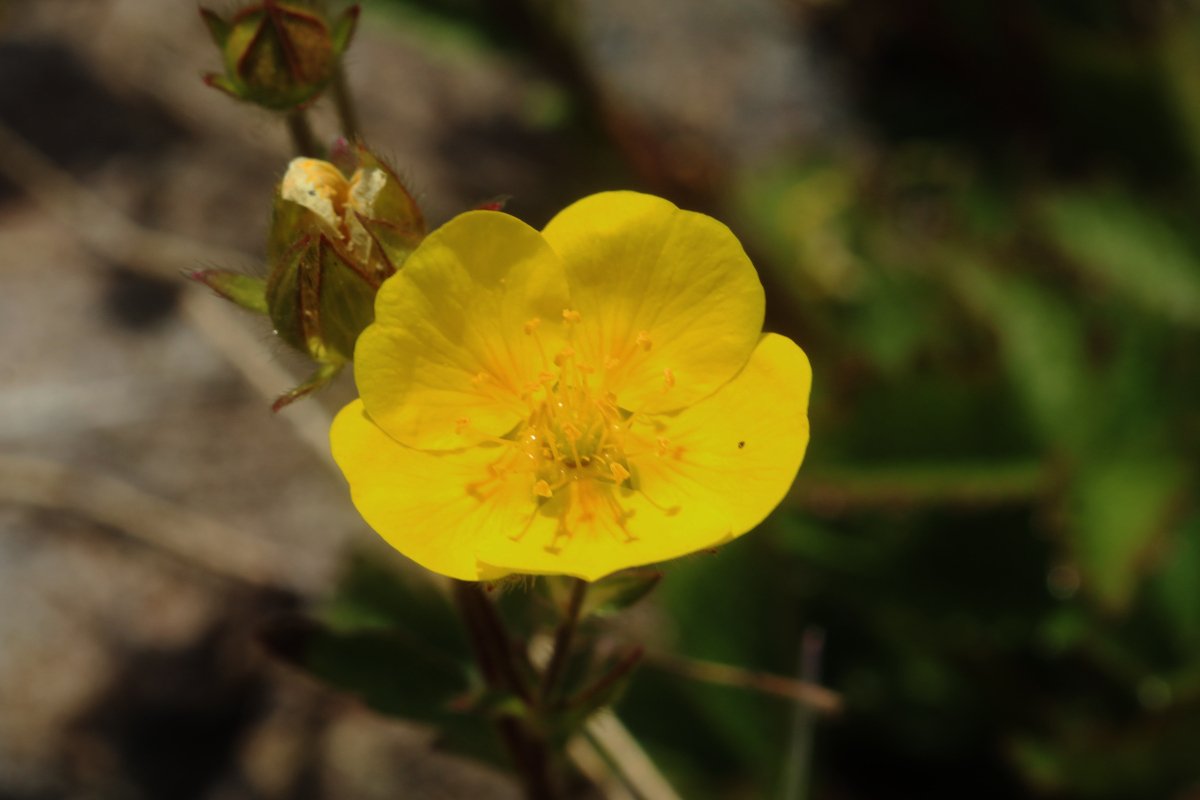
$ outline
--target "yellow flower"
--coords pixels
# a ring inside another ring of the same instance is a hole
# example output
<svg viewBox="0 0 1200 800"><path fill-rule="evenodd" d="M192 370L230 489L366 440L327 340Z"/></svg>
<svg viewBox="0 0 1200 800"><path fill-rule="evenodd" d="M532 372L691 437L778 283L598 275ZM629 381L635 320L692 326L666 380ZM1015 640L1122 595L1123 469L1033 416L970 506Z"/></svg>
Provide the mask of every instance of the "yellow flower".
<svg viewBox="0 0 1200 800"><path fill-rule="evenodd" d="M467 580L491 580L510 573L574 575L592 581L623 568L656 562L719 545L755 527L782 499L797 472L808 442L807 405L812 373L804 353L786 337L761 333L765 299L756 272L730 229L708 216L681 210L662 199L629 191L592 195L563 210L540 233L510 215L491 211L468 211L428 236L378 294L375 322L362 333L355 352L355 372L360 398L339 412L331 431L333 455L348 479L355 505L369 524L402 553L436 573Z"/></svg>

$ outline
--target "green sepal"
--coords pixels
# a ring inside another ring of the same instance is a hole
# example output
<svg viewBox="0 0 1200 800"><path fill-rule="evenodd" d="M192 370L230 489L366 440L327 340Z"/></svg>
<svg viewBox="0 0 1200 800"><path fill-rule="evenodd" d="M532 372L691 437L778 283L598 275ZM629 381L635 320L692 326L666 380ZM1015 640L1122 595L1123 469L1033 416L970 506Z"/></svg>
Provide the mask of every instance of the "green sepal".
<svg viewBox="0 0 1200 800"><path fill-rule="evenodd" d="M633 646L604 661L600 668L589 673L590 680L549 712L542 721L543 728L548 735L563 742L580 730L590 717L603 708L614 705L628 686L645 653L641 646Z"/></svg>
<svg viewBox="0 0 1200 800"><path fill-rule="evenodd" d="M278 336L291 346L319 361L350 361L358 335L374 320L374 298L379 286L379 278L366 272L329 237L325 224L319 217L301 206L277 196L268 247L270 270L266 290L268 308Z"/></svg>
<svg viewBox="0 0 1200 800"><path fill-rule="evenodd" d="M376 156L360 143L356 147L359 170L378 169L386 176L385 184L372 205L370 220L360 215L359 220L378 244L393 268L399 268L407 257L425 237L427 231L422 212L403 182L389 164Z"/></svg>
<svg viewBox="0 0 1200 800"><path fill-rule="evenodd" d="M319 364L317 370L304 382L277 398L272 405L272 411L277 412L291 403L325 387L337 376L344 365L344 362Z"/></svg>
<svg viewBox="0 0 1200 800"><path fill-rule="evenodd" d="M220 48L224 48L232 30L230 24L215 12L210 9L200 7L199 12L215 44Z"/></svg>
<svg viewBox="0 0 1200 800"><path fill-rule="evenodd" d="M190 271L187 277L205 285L221 297L255 313L268 314L266 295L266 280L229 270L215 269Z"/></svg>
<svg viewBox="0 0 1200 800"><path fill-rule="evenodd" d="M318 311L320 335L326 347L348 360L352 359L357 338L365 328L374 321L374 301L380 283L360 268L326 237L322 235L318 240L317 262L319 266Z"/></svg>
<svg viewBox="0 0 1200 800"><path fill-rule="evenodd" d="M210 12L202 13L213 37L221 48L225 71L225 80L218 82L215 76L207 76L206 82L239 99L278 111L295 109L313 100L325 87L332 76L336 56L330 28L322 16L295 5L273 2L243 8L226 22Z"/></svg>
<svg viewBox="0 0 1200 800"><path fill-rule="evenodd" d="M514 693L486 688L466 693L453 700L449 707L456 712L475 714L489 719L514 718L528 718L530 710L526 702Z"/></svg>
<svg viewBox="0 0 1200 800"><path fill-rule="evenodd" d="M632 569L613 575L590 586L582 607L581 615L603 617L612 616L634 605L649 595L659 584L663 576L661 571L650 569Z"/></svg>
<svg viewBox="0 0 1200 800"><path fill-rule="evenodd" d="M331 30L331 37L333 49L335 56L339 56L347 50L356 31L361 11L361 7L357 3L348 8L333 22Z"/></svg>
<svg viewBox="0 0 1200 800"><path fill-rule="evenodd" d="M245 99L241 96L239 87L225 75L213 73L208 73L203 76L203 80L205 84L226 94L236 99Z"/></svg>
<svg viewBox="0 0 1200 800"><path fill-rule="evenodd" d="M269 271L266 288L266 299L275 334L287 344L305 354L312 355L305 333L307 329L302 320L306 309L302 295L300 277L303 251L308 246L309 237L303 235L288 248L277 253L274 246L280 239L278 232L280 216L276 215L268 248ZM276 199L276 206L292 206L305 213L309 213L297 205ZM315 317L315 309L311 315ZM294 230L295 226L288 226Z"/></svg>

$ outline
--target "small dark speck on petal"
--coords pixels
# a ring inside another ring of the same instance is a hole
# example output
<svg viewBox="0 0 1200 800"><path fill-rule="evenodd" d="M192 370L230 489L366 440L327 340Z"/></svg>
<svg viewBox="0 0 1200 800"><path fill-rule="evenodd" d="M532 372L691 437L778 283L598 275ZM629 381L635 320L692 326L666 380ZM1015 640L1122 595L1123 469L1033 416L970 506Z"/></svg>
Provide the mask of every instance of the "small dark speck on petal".
<svg viewBox="0 0 1200 800"><path fill-rule="evenodd" d="M745 446L746 442L744 441L739 441L737 445L738 449L743 449Z"/></svg>

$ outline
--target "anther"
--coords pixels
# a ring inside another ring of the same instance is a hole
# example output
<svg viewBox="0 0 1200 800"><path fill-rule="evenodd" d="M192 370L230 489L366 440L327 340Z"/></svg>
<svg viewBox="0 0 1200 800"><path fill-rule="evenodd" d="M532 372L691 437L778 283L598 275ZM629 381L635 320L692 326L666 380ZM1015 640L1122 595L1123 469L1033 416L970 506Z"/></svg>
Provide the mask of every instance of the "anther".
<svg viewBox="0 0 1200 800"><path fill-rule="evenodd" d="M637 345L641 347L642 350L649 351L652 347L652 342L647 331L643 330L638 333L635 341Z"/></svg>
<svg viewBox="0 0 1200 800"><path fill-rule="evenodd" d="M527 321L523 325L523 330L526 335L532 335L539 327L541 322L540 318L534 317Z"/></svg>
<svg viewBox="0 0 1200 800"><path fill-rule="evenodd" d="M565 322L574 324L581 321L581 313L572 309L563 309L562 315Z"/></svg>
<svg viewBox="0 0 1200 800"><path fill-rule="evenodd" d="M580 430L572 423L568 423L562 426L563 433L567 436L570 441L576 441L580 438L581 434Z"/></svg>
<svg viewBox="0 0 1200 800"><path fill-rule="evenodd" d="M455 420L455 430L457 434L462 435L466 430L470 424L469 418L463 417Z"/></svg>
<svg viewBox="0 0 1200 800"><path fill-rule="evenodd" d="M669 439L662 437L657 437L657 454L660 456L665 456L670 450L671 445Z"/></svg>
<svg viewBox="0 0 1200 800"><path fill-rule="evenodd" d="M547 481L543 479L539 479L534 485L533 491L535 495L546 498L551 498L553 493Z"/></svg>
<svg viewBox="0 0 1200 800"><path fill-rule="evenodd" d="M617 483L620 484L630 477L631 473L619 463L613 462L611 465L611 470L612 476Z"/></svg>
<svg viewBox="0 0 1200 800"><path fill-rule="evenodd" d="M664 391L669 390L675 386L676 380L673 371L669 368L664 368L663 372L664 378Z"/></svg>
<svg viewBox="0 0 1200 800"><path fill-rule="evenodd" d="M561 367L570 359L575 355L575 351L571 347L566 347L555 356L553 360L556 366Z"/></svg>

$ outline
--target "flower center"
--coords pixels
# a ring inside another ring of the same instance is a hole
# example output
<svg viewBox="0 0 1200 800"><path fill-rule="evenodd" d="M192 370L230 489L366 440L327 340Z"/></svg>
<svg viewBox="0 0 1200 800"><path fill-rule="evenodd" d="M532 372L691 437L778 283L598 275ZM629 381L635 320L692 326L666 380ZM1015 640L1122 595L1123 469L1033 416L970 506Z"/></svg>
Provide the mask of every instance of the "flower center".
<svg viewBox="0 0 1200 800"><path fill-rule="evenodd" d="M636 490L651 504L658 506L638 485L637 471L630 460L651 457L680 459L682 450L661 437L650 438L644 430L634 431L635 426L659 428L651 418L621 408L614 393L603 388L592 365L582 362L572 346L574 328L580 321L580 313L569 309L563 311L563 321L567 326L567 345L551 357L538 335L541 319L524 322L524 334L533 338L542 352L544 370L524 390L522 396L528 404L528 415L514 431L502 438L489 437L492 442L503 447L501 454L488 468L488 476L467 486L467 491L481 501L500 491L510 478L521 476L537 501L525 529L511 537L519 541L540 512L557 518L557 528L546 548L556 553L579 525L590 527L604 519L611 521L600 525L624 541L635 539L626 526L634 512L623 505L621 489ZM602 369L608 378L621 373L653 347L648 334L642 331L624 351L608 358ZM675 378L669 369L665 371L664 392L672 389ZM470 428L470 419L457 421L462 430ZM477 379L481 385L488 383L483 373Z"/></svg>
<svg viewBox="0 0 1200 800"><path fill-rule="evenodd" d="M545 362L546 367L526 395L530 413L512 440L522 456L521 461L535 474L534 494L545 501L572 483L587 480L613 485L623 485L632 477L624 444L632 416L619 408L615 394L597 390L590 379L596 370L588 364L580 363L574 350L569 344ZM563 314L569 333L579 320L578 312L567 310ZM537 338L540 320L534 319L524 325L525 334Z"/></svg>

